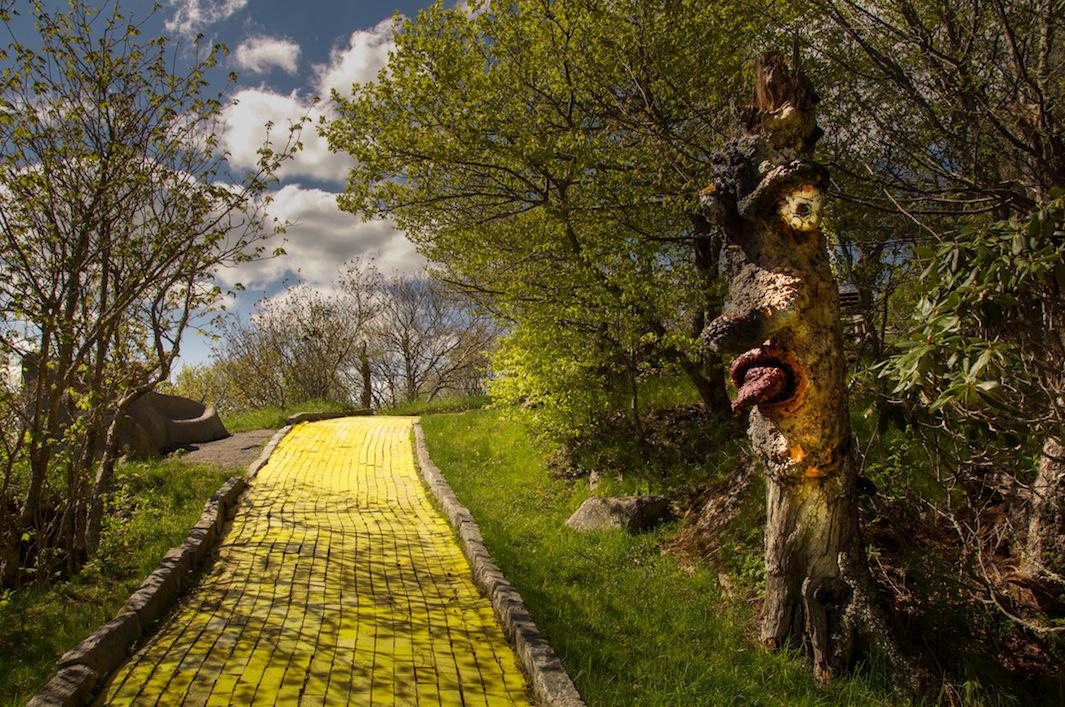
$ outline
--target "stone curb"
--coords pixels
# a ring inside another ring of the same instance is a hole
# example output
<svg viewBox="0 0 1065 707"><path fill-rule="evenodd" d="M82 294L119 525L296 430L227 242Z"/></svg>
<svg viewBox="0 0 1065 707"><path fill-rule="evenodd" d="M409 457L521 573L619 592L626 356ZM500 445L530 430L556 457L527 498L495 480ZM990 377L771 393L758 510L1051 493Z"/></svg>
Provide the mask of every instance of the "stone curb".
<svg viewBox="0 0 1065 707"><path fill-rule="evenodd" d="M190 585L193 572L204 563L223 534L225 523L234 516L240 497L250 481L265 464L281 439L292 427L286 426L277 432L265 447L259 458L248 467L244 475L229 478L205 504L203 513L180 547L170 549L156 568L130 597L113 618L59 658L57 674L28 703L27 707L87 705L91 702L94 688L105 681L130 656L131 650L176 603L181 593Z"/></svg>
<svg viewBox="0 0 1065 707"><path fill-rule="evenodd" d="M576 707L585 705L583 701L555 652L536 626L517 590L506 580L485 546L478 526L469 510L461 505L451 488L429 456L420 422L415 421L414 428L418 463L424 481L443 508L445 514L461 539L464 552L472 567L475 583L481 592L490 599L495 613L512 643L529 680L534 696L539 704L561 707Z"/></svg>

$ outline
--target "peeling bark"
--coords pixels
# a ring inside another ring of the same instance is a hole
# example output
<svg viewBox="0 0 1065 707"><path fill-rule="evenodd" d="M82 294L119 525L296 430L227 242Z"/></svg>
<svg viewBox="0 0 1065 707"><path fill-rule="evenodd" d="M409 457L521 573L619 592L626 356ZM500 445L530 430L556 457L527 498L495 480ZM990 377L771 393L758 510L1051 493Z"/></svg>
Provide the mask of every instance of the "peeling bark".
<svg viewBox="0 0 1065 707"><path fill-rule="evenodd" d="M755 101L742 117L742 126L716 157L713 182L702 192L703 211L724 229L728 241L725 254L729 292L724 312L707 326L702 336L711 352L739 354L730 371L740 393L733 409L750 408L749 437L764 466L767 490L767 522L765 534L766 600L760 637L768 648L804 647L818 679L827 681L852 666L859 645L876 648L916 687L929 676L897 641L869 574L858 525L856 475L853 461L844 376L846 367L837 290L821 228L822 198L828 179L826 170L810 158L819 134L814 107L818 99L803 71L770 53L756 65Z"/></svg>

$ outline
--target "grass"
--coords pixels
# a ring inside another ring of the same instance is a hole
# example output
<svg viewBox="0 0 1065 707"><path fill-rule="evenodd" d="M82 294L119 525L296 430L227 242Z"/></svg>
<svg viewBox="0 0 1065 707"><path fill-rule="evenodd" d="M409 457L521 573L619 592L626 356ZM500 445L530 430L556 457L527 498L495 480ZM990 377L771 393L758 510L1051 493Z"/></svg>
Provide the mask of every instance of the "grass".
<svg viewBox="0 0 1065 707"><path fill-rule="evenodd" d="M461 412L482 408L489 405L491 399L486 395L470 395L436 399L431 401L421 400L414 400L391 407L378 410L377 414L384 415L407 416L448 413Z"/></svg>
<svg viewBox="0 0 1065 707"><path fill-rule="evenodd" d="M31 586L0 594L0 705L24 704L55 672L55 659L110 618L152 570L169 548L180 544L203 510L203 503L228 477L240 471L185 464L173 459L123 465L118 468L113 503L116 510L105 527L98 556L73 577L44 586Z"/></svg>
<svg viewBox="0 0 1065 707"><path fill-rule="evenodd" d="M234 433L262 429L278 429L285 426L288 417L299 412L345 412L353 410L351 406L335 402L320 400L315 400L287 407L271 406L234 412L222 415L223 422L230 433Z"/></svg>
<svg viewBox="0 0 1065 707"><path fill-rule="evenodd" d="M522 594L535 620L553 645L589 705L639 704L644 705L819 705L898 704L880 670L871 669L821 689L795 654L768 654L756 646L750 637L753 609L724 601L714 572L706 568L682 566L676 559L660 554L661 543L676 527L671 524L650 533L632 536L619 533L578 534L564 527L564 521L589 494L586 484L552 478L545 469L545 450L529 435L519 412L491 409L422 418L431 454L461 501L471 509L498 564Z"/></svg>

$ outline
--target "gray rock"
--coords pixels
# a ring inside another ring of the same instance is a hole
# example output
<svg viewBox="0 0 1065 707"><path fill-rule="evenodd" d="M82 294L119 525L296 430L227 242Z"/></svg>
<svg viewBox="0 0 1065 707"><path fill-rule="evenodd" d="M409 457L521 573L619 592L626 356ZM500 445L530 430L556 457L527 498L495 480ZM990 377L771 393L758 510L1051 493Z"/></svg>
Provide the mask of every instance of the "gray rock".
<svg viewBox="0 0 1065 707"><path fill-rule="evenodd" d="M84 665L77 664L62 668L45 686L40 692L27 703L27 707L63 707L86 704L89 700L99 677L95 671Z"/></svg>
<svg viewBox="0 0 1065 707"><path fill-rule="evenodd" d="M566 522L568 527L581 531L620 529L633 532L649 529L658 523L669 518L671 514L667 498L658 496L626 496L622 497L595 497L585 500Z"/></svg>
<svg viewBox="0 0 1065 707"><path fill-rule="evenodd" d="M108 675L128 658L131 646L141 637L141 630L138 618L134 613L120 613L58 659L58 667L63 668L78 664L89 667L99 675Z"/></svg>

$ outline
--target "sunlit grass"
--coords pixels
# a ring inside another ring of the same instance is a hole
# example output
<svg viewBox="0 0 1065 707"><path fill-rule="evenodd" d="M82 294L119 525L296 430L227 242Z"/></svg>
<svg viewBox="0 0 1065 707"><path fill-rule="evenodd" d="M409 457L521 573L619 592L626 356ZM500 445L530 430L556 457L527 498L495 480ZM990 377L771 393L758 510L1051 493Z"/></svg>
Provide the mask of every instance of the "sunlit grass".
<svg viewBox="0 0 1065 707"><path fill-rule="evenodd" d="M230 433L234 433L262 429L278 429L284 426L288 417L299 412L344 412L354 410L351 406L340 403L322 400L313 400L285 407L271 406L234 412L222 415L223 422Z"/></svg>
<svg viewBox="0 0 1065 707"><path fill-rule="evenodd" d="M675 524L636 537L620 533L579 534L564 527L564 521L589 494L586 483L551 478L544 465L545 451L521 424L521 414L490 409L454 415L428 416L422 419L431 454L460 499L476 516L491 553L523 596L537 622L559 654L589 705L742 705L903 704L888 691L880 671L865 671L861 676L837 681L826 689L818 686L796 655L766 653L751 640L752 608L725 603L713 571L704 567L683 567L676 559L661 554L660 545Z"/></svg>
<svg viewBox="0 0 1065 707"><path fill-rule="evenodd" d="M376 412L381 415L394 415L401 416L439 413L460 412L486 407L491 401L488 395L472 395L470 396L459 396L435 399L431 401L421 400L410 401L391 407L382 408Z"/></svg>

